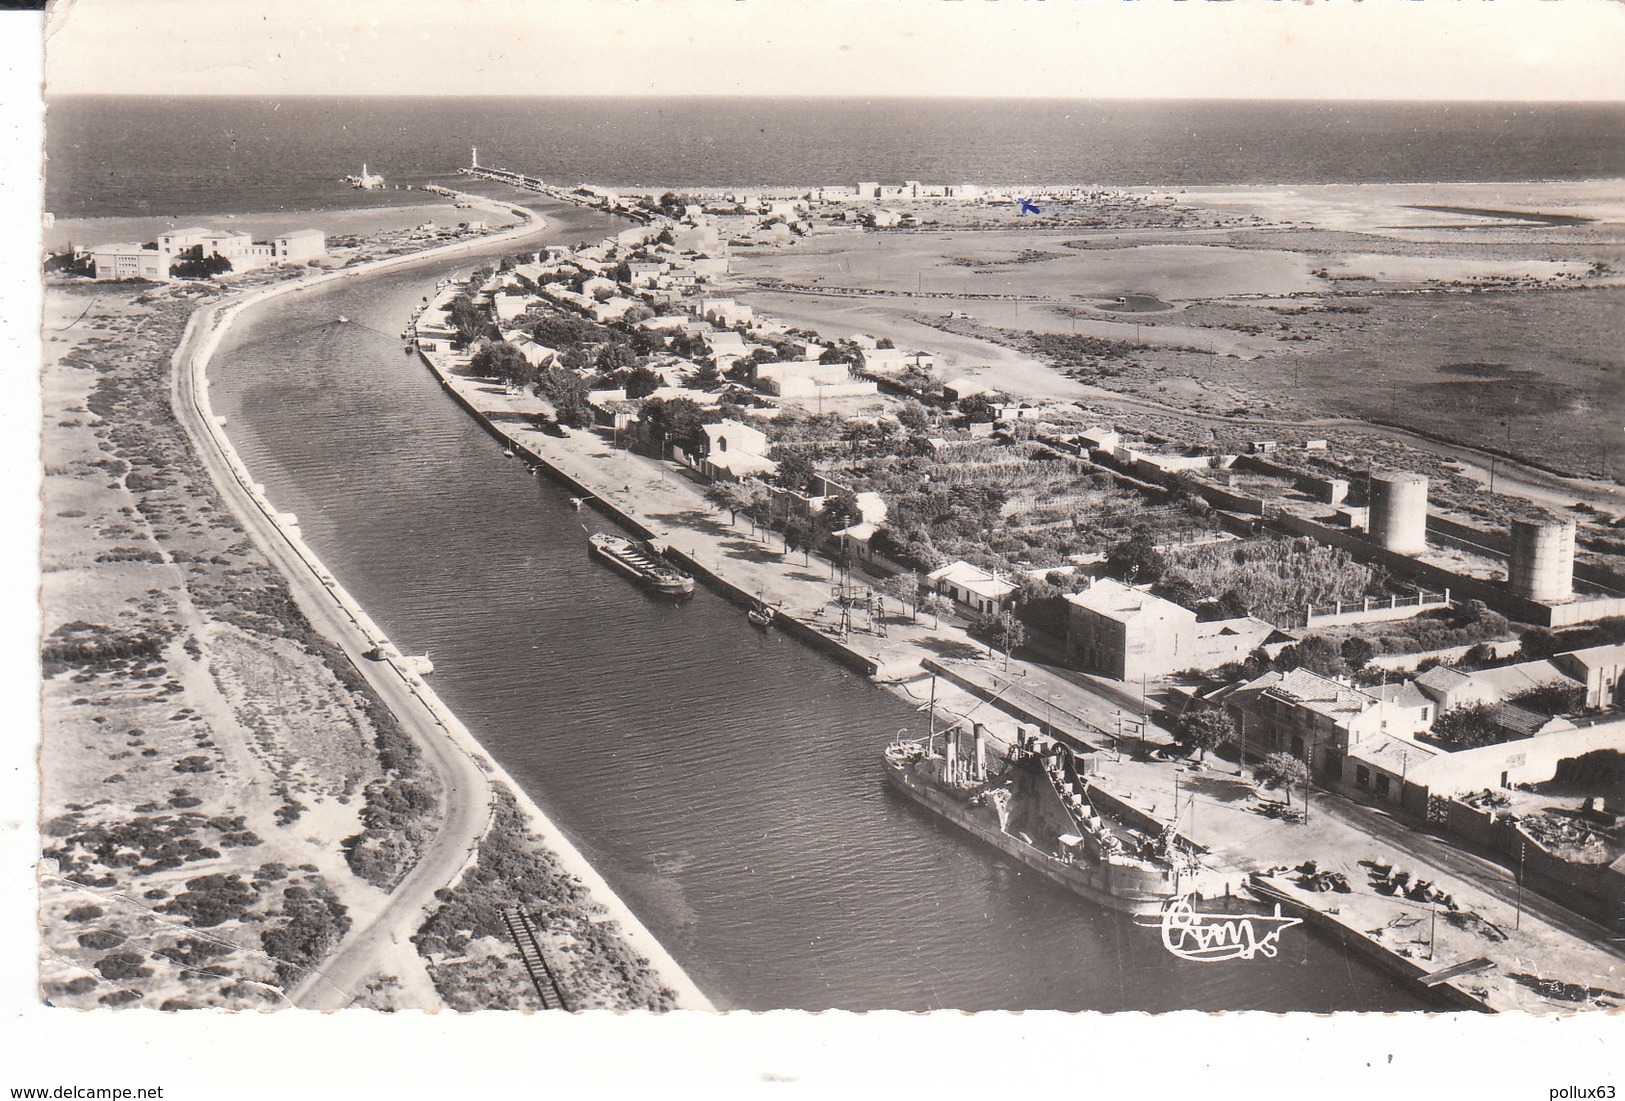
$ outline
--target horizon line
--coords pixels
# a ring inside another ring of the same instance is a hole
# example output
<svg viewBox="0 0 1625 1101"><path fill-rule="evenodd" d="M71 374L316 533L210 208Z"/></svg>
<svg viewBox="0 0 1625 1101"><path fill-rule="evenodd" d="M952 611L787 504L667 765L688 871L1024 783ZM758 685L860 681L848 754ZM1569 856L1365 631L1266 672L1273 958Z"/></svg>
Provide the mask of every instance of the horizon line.
<svg viewBox="0 0 1625 1101"><path fill-rule="evenodd" d="M959 93L921 94L822 92L792 93L687 92L675 93L611 92L587 93L536 92L532 93L494 92L275 92L51 91L47 85L42 91L41 99L92 98L251 99L454 99L527 100L538 99L601 100L857 100L928 101L951 100L994 101L1220 103L1457 104L1516 105L1608 105L1625 107L1625 97L1574 98L1412 97L1360 96L1248 96L1132 95L967 94Z"/></svg>

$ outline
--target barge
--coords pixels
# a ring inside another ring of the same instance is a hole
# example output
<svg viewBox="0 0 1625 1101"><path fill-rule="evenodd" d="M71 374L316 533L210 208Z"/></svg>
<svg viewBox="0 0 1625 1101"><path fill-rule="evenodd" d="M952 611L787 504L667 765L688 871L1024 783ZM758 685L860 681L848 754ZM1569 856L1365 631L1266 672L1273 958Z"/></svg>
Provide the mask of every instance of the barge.
<svg viewBox="0 0 1625 1101"><path fill-rule="evenodd" d="M1093 791L1070 747L1032 733L1022 733L997 773L989 773L986 729L978 722L968 740L961 726L952 728L925 740L894 742L883 754L889 783L910 799L1089 901L1128 915L1159 915L1169 903L1184 899L1219 897L1229 893L1229 877L1202 864L1193 845L1169 825L1148 830L1118 818Z"/></svg>
<svg viewBox="0 0 1625 1101"><path fill-rule="evenodd" d="M620 572L654 592L682 597L693 593L695 579L668 563L651 545L609 533L596 533L589 538L589 550Z"/></svg>

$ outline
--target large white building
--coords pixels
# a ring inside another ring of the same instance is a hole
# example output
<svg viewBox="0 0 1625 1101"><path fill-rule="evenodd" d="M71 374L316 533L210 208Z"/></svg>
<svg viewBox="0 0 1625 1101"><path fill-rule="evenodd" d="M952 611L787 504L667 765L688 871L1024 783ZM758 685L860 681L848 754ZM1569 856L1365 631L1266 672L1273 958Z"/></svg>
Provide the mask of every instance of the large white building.
<svg viewBox="0 0 1625 1101"><path fill-rule="evenodd" d="M153 247L130 243L102 245L90 250L99 280L142 279L168 281L172 267L194 252L201 257L221 257L230 262L232 271L242 272L272 265L301 264L326 256L325 237L320 231L311 229L292 231L265 242L256 242L245 232L217 231L201 227L188 227L165 231L157 236Z"/></svg>

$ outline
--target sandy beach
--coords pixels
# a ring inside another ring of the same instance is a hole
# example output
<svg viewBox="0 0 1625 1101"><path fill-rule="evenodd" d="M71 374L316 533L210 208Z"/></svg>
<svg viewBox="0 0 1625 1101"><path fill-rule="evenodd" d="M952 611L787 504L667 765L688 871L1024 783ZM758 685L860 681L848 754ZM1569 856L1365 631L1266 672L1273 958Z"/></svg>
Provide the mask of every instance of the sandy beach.
<svg viewBox="0 0 1625 1101"><path fill-rule="evenodd" d="M342 235L365 235L390 230L410 228L426 222L448 225L471 219L472 211L455 207L451 199L420 192L402 194L411 200L394 206L278 212L197 214L167 217L59 218L42 232L46 250L59 250L72 245L149 241L163 231L181 227L196 226L250 233L256 240L296 229L317 228L330 238ZM493 203L476 216L494 226L510 225L517 220L506 207Z"/></svg>

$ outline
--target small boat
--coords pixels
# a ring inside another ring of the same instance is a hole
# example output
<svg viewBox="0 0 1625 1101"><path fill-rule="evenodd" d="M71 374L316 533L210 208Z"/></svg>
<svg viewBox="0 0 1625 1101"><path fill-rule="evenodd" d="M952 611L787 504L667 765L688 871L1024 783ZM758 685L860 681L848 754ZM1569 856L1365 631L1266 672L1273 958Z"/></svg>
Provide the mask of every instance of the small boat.
<svg viewBox="0 0 1625 1101"><path fill-rule="evenodd" d="M590 551L639 583L657 592L673 595L690 595L694 588L694 578L669 564L652 545L609 533L597 533L589 537Z"/></svg>
<svg viewBox="0 0 1625 1101"><path fill-rule="evenodd" d="M511 448L505 448L502 453L503 457L511 459L516 457L514 450Z"/></svg>
<svg viewBox="0 0 1625 1101"><path fill-rule="evenodd" d="M337 318L338 323L350 323L350 319L348 316L340 314Z"/></svg>
<svg viewBox="0 0 1625 1101"><path fill-rule="evenodd" d="M758 598L756 604L748 610L747 615L749 622L755 626L765 629L771 626L776 618L776 610Z"/></svg>

